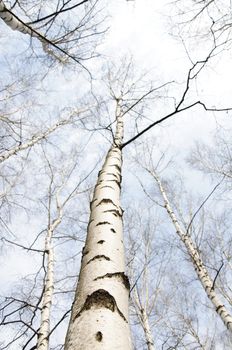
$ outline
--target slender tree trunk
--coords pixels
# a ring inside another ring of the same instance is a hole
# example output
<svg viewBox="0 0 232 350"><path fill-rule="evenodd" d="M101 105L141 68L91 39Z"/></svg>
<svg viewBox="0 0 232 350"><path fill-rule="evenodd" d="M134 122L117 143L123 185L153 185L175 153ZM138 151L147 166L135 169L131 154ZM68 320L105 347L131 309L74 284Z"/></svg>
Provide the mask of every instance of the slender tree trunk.
<svg viewBox="0 0 232 350"><path fill-rule="evenodd" d="M148 350L155 350L154 340L153 337L150 326L149 319L147 314L146 305L143 306L140 300L137 290L135 290L134 295L134 299L136 306L137 310L137 314L143 329L146 341L147 347Z"/></svg>
<svg viewBox="0 0 232 350"><path fill-rule="evenodd" d="M212 280L208 272L192 239L191 236L183 231L172 209L169 201L165 191L159 178L154 172L150 172L156 180L163 198L166 210L172 221L178 235L184 244L191 259L193 263L195 270L202 285L208 297L211 301L214 306L216 311L220 317L223 322L230 331L232 331L232 317L229 313L227 309L220 299L215 290L214 282Z"/></svg>
<svg viewBox="0 0 232 350"><path fill-rule="evenodd" d="M67 124L70 120L71 119L66 119L68 120L63 120L58 122L54 125L44 132L40 133L42 134L33 135L30 140L9 150L1 154L0 155L0 163L4 162L6 160L12 156L15 155L21 151L25 150L33 146L37 143L44 139L52 133L58 128L63 125Z"/></svg>
<svg viewBox="0 0 232 350"><path fill-rule="evenodd" d="M49 337L50 327L51 309L53 296L54 286L54 251L52 245L52 238L54 231L61 222L62 216L62 212L61 208L57 208L59 209L59 213L57 217L48 228L47 235L45 241L45 253L47 257L47 265L46 263L47 270L44 288L44 292L43 297L41 311L41 318L40 327L38 333L37 347L35 348L38 350L49 350Z"/></svg>
<svg viewBox="0 0 232 350"><path fill-rule="evenodd" d="M100 171L90 207L91 210L85 247L83 250L81 269L75 297L72 309L72 313L65 343L65 350L91 350L96 349L107 350L122 349L129 350L132 348L130 336L130 329L128 319L128 310L129 282L125 272L125 268L123 238L123 229L122 218L123 212L120 206L120 192L122 157L121 146L123 135L123 125L122 114L117 100L116 118L117 122L114 141L110 149L107 154L102 170Z"/></svg>
<svg viewBox="0 0 232 350"><path fill-rule="evenodd" d="M150 327L149 321L146 310L145 309L141 309L141 316L140 314L141 321L144 331L147 347L148 350L155 350L154 342L152 334Z"/></svg>

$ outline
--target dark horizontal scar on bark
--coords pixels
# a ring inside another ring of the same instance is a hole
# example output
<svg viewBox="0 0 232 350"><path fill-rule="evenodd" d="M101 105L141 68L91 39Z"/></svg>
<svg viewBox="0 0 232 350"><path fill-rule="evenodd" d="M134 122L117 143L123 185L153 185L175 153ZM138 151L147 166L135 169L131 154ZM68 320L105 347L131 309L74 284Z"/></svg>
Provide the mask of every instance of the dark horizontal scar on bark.
<svg viewBox="0 0 232 350"><path fill-rule="evenodd" d="M110 258L104 255L97 255L95 256L91 259L88 261L86 265L87 265L93 261L95 260L99 260L103 259L109 261L110 261Z"/></svg>
<svg viewBox="0 0 232 350"><path fill-rule="evenodd" d="M106 221L102 221L104 222L98 222L96 226L105 225L111 225L111 223Z"/></svg>
<svg viewBox="0 0 232 350"><path fill-rule="evenodd" d="M121 170L120 166L116 165L118 164L113 164L111 165L109 166L111 167L115 167L121 174Z"/></svg>
<svg viewBox="0 0 232 350"><path fill-rule="evenodd" d="M96 243L101 244L102 244L106 241L104 240L100 240Z"/></svg>
<svg viewBox="0 0 232 350"><path fill-rule="evenodd" d="M76 318L80 317L83 312L92 308L99 309L104 308L108 309L113 312L118 312L118 314L122 317L124 321L128 323L127 319L125 317L118 307L114 297L107 291L103 289L99 289L95 291L90 295L88 295L83 306L79 312L75 316L73 322Z"/></svg>
<svg viewBox="0 0 232 350"><path fill-rule="evenodd" d="M121 189L121 185L120 181L119 181L116 179L112 179L110 180L105 180L105 182L114 182L118 185L119 189Z"/></svg>
<svg viewBox="0 0 232 350"><path fill-rule="evenodd" d="M120 217L122 217L123 213L123 212L118 211L120 210L114 209L110 209L112 210L107 210L103 211L103 213L107 213L107 212L111 213L115 216Z"/></svg>
<svg viewBox="0 0 232 350"><path fill-rule="evenodd" d="M96 207L102 204L106 204L110 203L116 207L116 205L111 199L107 198L103 198L96 206Z"/></svg>
<svg viewBox="0 0 232 350"><path fill-rule="evenodd" d="M108 278L116 278L121 280L127 290L130 290L130 284L127 274L126 276L124 272L117 272L113 273L108 273L102 276L99 276L94 279L94 281L101 279Z"/></svg>
<svg viewBox="0 0 232 350"><path fill-rule="evenodd" d="M109 229L114 233L116 233L116 232L113 228Z"/></svg>
<svg viewBox="0 0 232 350"><path fill-rule="evenodd" d="M117 176L116 174L109 172L107 171L109 170L101 170L100 172L99 170L98 177L99 177L103 174L115 176ZM118 165L110 165L107 167L113 167L111 166L118 167L117 169L119 172L120 174L121 172L121 170ZM101 180L99 181L103 181L105 180Z"/></svg>
<svg viewBox="0 0 232 350"><path fill-rule="evenodd" d="M219 312L220 309L224 307L224 305L220 305L216 308L216 312Z"/></svg>

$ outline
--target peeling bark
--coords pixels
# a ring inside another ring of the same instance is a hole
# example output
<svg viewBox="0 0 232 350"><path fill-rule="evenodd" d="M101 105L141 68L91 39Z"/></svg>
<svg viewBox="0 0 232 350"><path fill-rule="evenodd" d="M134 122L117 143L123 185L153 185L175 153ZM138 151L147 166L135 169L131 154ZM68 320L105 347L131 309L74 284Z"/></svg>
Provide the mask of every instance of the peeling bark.
<svg viewBox="0 0 232 350"><path fill-rule="evenodd" d="M88 256L83 255L81 265L81 270L78 283L70 321L65 343L65 350L91 350L96 349L107 350L132 349L128 319L129 282L125 272L125 265L123 241L122 216L123 212L120 205L120 191L122 156L121 147L123 135L123 123L119 103L117 100L117 106L116 117L117 123L114 141L106 156L106 158L102 168L98 175L98 179L95 188L92 201L90 205L90 216L85 247L88 252Z"/></svg>

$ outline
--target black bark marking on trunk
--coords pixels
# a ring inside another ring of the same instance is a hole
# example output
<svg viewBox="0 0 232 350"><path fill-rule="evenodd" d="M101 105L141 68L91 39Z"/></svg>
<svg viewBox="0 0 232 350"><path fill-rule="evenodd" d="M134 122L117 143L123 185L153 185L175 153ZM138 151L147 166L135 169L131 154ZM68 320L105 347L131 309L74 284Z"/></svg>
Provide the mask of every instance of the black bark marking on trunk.
<svg viewBox="0 0 232 350"><path fill-rule="evenodd" d="M82 255L83 257L89 253L89 250L85 250L85 246L82 251Z"/></svg>
<svg viewBox="0 0 232 350"><path fill-rule="evenodd" d="M121 280L121 281L127 290L130 290L130 284L127 274L126 276L124 272L117 272L113 273L108 273L102 276L99 276L94 279L94 281L99 279L110 278L116 278L120 280Z"/></svg>
<svg viewBox="0 0 232 350"><path fill-rule="evenodd" d="M216 313L217 311L220 315L221 310L220 312L219 310L224 307L224 305L220 305L216 308Z"/></svg>
<svg viewBox="0 0 232 350"><path fill-rule="evenodd" d="M102 212L107 213L107 212L111 213L115 216L118 217L122 217L123 213L123 210L121 213L119 210L115 209L109 209L111 210L106 210Z"/></svg>
<svg viewBox="0 0 232 350"><path fill-rule="evenodd" d="M85 256L89 253L89 250L85 250L86 247L84 246L82 249L82 253L81 262Z"/></svg>
<svg viewBox="0 0 232 350"><path fill-rule="evenodd" d="M116 207L117 207L111 199L107 198L103 198L97 205L96 207L102 204L106 204L110 203Z"/></svg>
<svg viewBox="0 0 232 350"><path fill-rule="evenodd" d="M102 244L106 241L104 240L100 240L96 243L101 244Z"/></svg>
<svg viewBox="0 0 232 350"><path fill-rule="evenodd" d="M110 258L104 255L96 255L96 256L89 260L86 265L90 263L95 260L99 260L98 259L100 260L103 259L109 261L110 261Z"/></svg>
<svg viewBox="0 0 232 350"><path fill-rule="evenodd" d="M114 233L116 233L116 232L113 228L109 229Z"/></svg>
<svg viewBox="0 0 232 350"><path fill-rule="evenodd" d="M118 173L121 173L121 169L119 165L115 164L109 166L114 167L120 172Z"/></svg>
<svg viewBox="0 0 232 350"><path fill-rule="evenodd" d="M103 334L99 331L98 331L95 336L95 337L98 342L101 342L103 338Z"/></svg>
<svg viewBox="0 0 232 350"><path fill-rule="evenodd" d="M88 230L90 225L94 220L95 219L91 219L88 223L87 228L87 232Z"/></svg>
<svg viewBox="0 0 232 350"><path fill-rule="evenodd" d="M90 202L90 209L92 209L92 207L93 203L98 199L94 199L94 200Z"/></svg>
<svg viewBox="0 0 232 350"><path fill-rule="evenodd" d="M113 179L109 180L104 180L107 182L115 182L118 186L120 190L121 188L121 183L117 180L115 179L111 180Z"/></svg>
<svg viewBox="0 0 232 350"><path fill-rule="evenodd" d="M105 221L101 222L98 222L96 226L105 225L111 225L109 222Z"/></svg>
<svg viewBox="0 0 232 350"><path fill-rule="evenodd" d="M94 292L90 295L88 295L82 308L77 314L74 318L73 322L74 322L76 318L80 317L82 313L86 310L90 310L91 308L98 309L104 308L108 309L113 312L117 311L119 315L123 318L124 321L128 323L127 319L125 317L118 307L114 297L107 291L103 289L99 289Z"/></svg>

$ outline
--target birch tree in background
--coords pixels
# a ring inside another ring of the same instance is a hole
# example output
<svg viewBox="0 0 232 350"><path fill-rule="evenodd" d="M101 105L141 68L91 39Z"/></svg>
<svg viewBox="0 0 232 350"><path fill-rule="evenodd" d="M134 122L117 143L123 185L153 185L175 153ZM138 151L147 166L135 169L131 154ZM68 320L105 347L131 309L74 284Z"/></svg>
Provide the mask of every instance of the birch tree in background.
<svg viewBox="0 0 232 350"><path fill-rule="evenodd" d="M134 334L134 342L137 337L138 339L138 345L136 342L136 347L146 346L148 350L156 350L154 330L157 330L157 326L163 316L160 312L161 308L159 308L160 303L159 296L162 292L162 283L165 277L166 257L164 252L160 265L156 259L160 251L160 249L156 235L159 225L159 221L153 220L153 213L147 208L144 210L138 208L136 209L131 207L127 219L128 221L133 220L132 224L136 229L129 230L128 240L129 240L127 255L128 267L131 283L131 288L130 293L132 306L131 317L131 321L133 322L135 315L142 328L144 333L144 336ZM154 261L157 269L151 269L150 266L154 264ZM165 307L163 307L163 311L165 314ZM150 220L146 220L149 216ZM170 254L170 250L166 255Z"/></svg>
<svg viewBox="0 0 232 350"><path fill-rule="evenodd" d="M232 332L232 317L227 307L216 290L215 278L214 281L210 276L208 271L202 259L198 250L189 233L190 225L185 231L181 226L177 217L174 212L169 200L167 194L161 181L156 171L154 166L152 164L152 168L146 168L146 170L154 179L157 183L158 187L164 203L164 207L174 226L176 232L185 246L188 254L191 259L193 266L204 289L209 299L212 303L216 311L227 328Z"/></svg>
<svg viewBox="0 0 232 350"><path fill-rule="evenodd" d="M17 155L20 151L24 151L29 149L44 139L48 138L50 134L51 134L59 128L65 125L75 122L75 118L86 111L81 111L75 110L77 111L74 111L66 118L61 119L58 121L53 125L46 130L28 137L27 135L27 140L23 140L23 132L21 129L21 139L18 145L9 149L4 152L0 153L0 163L1 163L13 156Z"/></svg>
<svg viewBox="0 0 232 350"><path fill-rule="evenodd" d="M69 309L62 310L63 298L60 297L60 291L70 299L70 292L69 287L73 285L74 279L69 276L70 270L67 268L61 272L58 266L66 264L66 258L71 266L72 256L70 246L63 254L63 259L61 256L62 247L67 245L71 240L71 246L75 245L78 240L78 236L72 237L68 235L67 220L72 217L71 203L80 196L89 191L86 182L94 169L82 177L78 172L78 157L76 156L74 161L68 160L66 164L62 162L62 171L57 165L53 156L51 161L48 157L49 152L46 146L43 144L43 154L46 164L46 177L48 177L48 186L45 180L44 188L48 187L47 191L38 201L45 210L46 214L47 224L35 237L32 233L30 238L31 244L27 245L19 239L2 238L2 242L5 247L7 245L28 253L26 255L37 254L38 265L38 270L31 276L24 277L24 284L5 298L1 297L0 307L1 315L0 325L3 330L3 326L15 325L15 332L13 338L2 348L5 349L12 346L16 346L20 343L23 349L49 349L50 339L52 334L59 331L59 327L66 318L70 311ZM43 218L43 211L38 206L37 210ZM73 185L73 177L81 179ZM60 287L65 283L66 288ZM54 323L54 315L57 315ZM51 305L55 303L55 307ZM63 235L60 233L64 231Z"/></svg>
<svg viewBox="0 0 232 350"><path fill-rule="evenodd" d="M12 2L10 6L2 0L0 2L0 18L12 29L20 32L38 40L42 45L42 49L47 56L63 64L72 61L82 65L81 61L89 59L94 55L94 51L97 43L97 37L104 32L100 25L102 21L99 16L98 0L93 1L85 0L77 2L68 0L61 3L58 1L51 1L45 6L43 1L36 1L28 3L21 1ZM75 21L71 20L72 16L75 18ZM91 40L93 36L95 40Z"/></svg>

